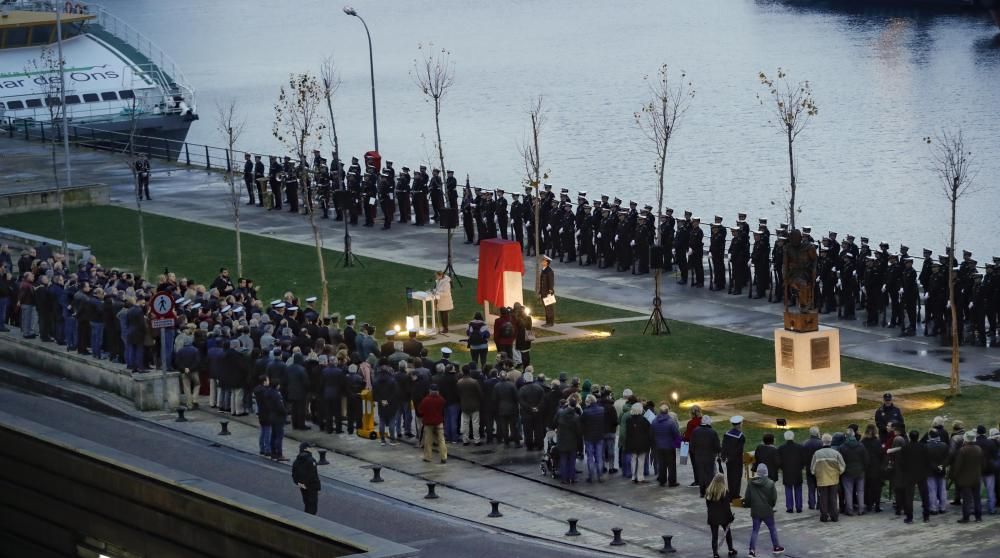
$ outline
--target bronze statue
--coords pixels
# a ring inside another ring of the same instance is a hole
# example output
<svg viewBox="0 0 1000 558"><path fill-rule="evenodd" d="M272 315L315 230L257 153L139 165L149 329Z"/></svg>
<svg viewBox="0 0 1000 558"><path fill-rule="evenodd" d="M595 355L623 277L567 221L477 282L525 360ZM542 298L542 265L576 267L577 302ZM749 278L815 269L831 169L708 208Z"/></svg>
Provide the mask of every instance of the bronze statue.
<svg viewBox="0 0 1000 558"><path fill-rule="evenodd" d="M803 241L802 233L797 229L793 229L784 247L783 259L784 293L784 311L788 313L794 290L794 297L800 314L816 314L814 299L817 271L817 252L814 244Z"/></svg>

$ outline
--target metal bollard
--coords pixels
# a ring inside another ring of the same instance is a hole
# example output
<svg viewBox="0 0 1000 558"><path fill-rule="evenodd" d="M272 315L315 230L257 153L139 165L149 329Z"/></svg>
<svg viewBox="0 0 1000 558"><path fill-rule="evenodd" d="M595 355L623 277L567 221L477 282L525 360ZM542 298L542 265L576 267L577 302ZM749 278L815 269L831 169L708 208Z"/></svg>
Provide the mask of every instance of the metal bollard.
<svg viewBox="0 0 1000 558"><path fill-rule="evenodd" d="M218 435L225 436L231 435L231 433L228 429L228 427L229 421L220 421L221 429Z"/></svg>
<svg viewBox="0 0 1000 558"><path fill-rule="evenodd" d="M326 458L327 450L320 449L318 451L320 458L318 462L316 463L319 465L325 465L329 464L329 462Z"/></svg>
<svg viewBox="0 0 1000 558"><path fill-rule="evenodd" d="M664 542L664 546L659 552L664 554L671 553L676 553L677 551L672 545L672 535L661 535Z"/></svg>
<svg viewBox="0 0 1000 558"><path fill-rule="evenodd" d="M379 466L372 466L373 474L373 478L369 482L376 483L380 483L385 481L380 474L382 468Z"/></svg>
<svg viewBox="0 0 1000 558"><path fill-rule="evenodd" d="M610 543L611 546L622 546L626 544L621 538L622 528L615 527L617 528L612 528L613 534L613 539Z"/></svg>
<svg viewBox="0 0 1000 558"><path fill-rule="evenodd" d="M490 504L492 509L490 513L489 513L487 517L494 518L498 518L504 516L499 510L500 501L492 500L491 499Z"/></svg>
<svg viewBox="0 0 1000 558"><path fill-rule="evenodd" d="M181 407L180 407L176 409L176 411L178 416L175 420L175 422L186 422L189 420L185 418L185 408Z"/></svg>
<svg viewBox="0 0 1000 558"><path fill-rule="evenodd" d="M579 520L576 518L569 518L568 520L569 526L569 530L565 534L565 536L580 536L581 533L577 530L577 524Z"/></svg>
<svg viewBox="0 0 1000 558"><path fill-rule="evenodd" d="M427 482L426 484L428 489L428 493L423 497L426 499L436 499L440 497L435 493L436 483L432 482Z"/></svg>

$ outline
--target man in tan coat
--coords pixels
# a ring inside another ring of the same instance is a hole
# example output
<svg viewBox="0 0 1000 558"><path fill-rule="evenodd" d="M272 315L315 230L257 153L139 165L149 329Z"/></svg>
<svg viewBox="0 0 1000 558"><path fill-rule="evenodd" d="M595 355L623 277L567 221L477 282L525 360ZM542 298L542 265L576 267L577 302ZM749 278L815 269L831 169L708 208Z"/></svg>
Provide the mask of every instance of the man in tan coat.
<svg viewBox="0 0 1000 558"><path fill-rule="evenodd" d="M837 499L838 488L840 481L840 477L846 469L846 465L841 453L832 448L832 436L827 433L822 436L823 447L815 452L811 460L810 469L816 480L822 522L832 521L837 523L839 516L839 509Z"/></svg>

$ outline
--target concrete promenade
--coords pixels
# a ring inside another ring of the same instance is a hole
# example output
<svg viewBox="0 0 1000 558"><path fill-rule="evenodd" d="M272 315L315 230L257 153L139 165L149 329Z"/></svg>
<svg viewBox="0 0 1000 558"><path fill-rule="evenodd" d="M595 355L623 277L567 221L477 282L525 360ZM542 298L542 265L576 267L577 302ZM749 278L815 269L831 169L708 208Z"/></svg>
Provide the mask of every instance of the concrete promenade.
<svg viewBox="0 0 1000 558"><path fill-rule="evenodd" d="M664 276L663 307L668 318L772 340L774 328L782 327L781 305L676 284L670 276ZM232 228L228 187L219 173L154 161L151 191L154 200L143 204L144 211L194 222ZM841 329L842 355L949 376L951 349L941 346L937 338L899 336L899 329L864 327L861 320L848 321L824 314L820 323ZM358 256L389 260L431 270L443 269L447 257L446 231L437 228L394 224L391 229L352 227L352 248ZM639 276L555 262L557 294L644 313L651 309L652 275ZM121 156L78 148L73 153L75 183L102 183L110 185L113 204L134 208L132 177ZM50 153L45 146L0 137L1 166L4 173L23 183L46 183L51 181ZM257 234L308 245L313 243L311 230L304 216L245 206L241 207L242 231ZM974 376L1000 370L1000 349L964 346L962 352L961 379L975 382ZM464 244L460 228L454 239L454 267L461 276L476 277L478 248ZM323 221L326 246L334 250L343 248L343 222ZM526 261L525 285L532 285L533 264ZM455 296L475 296L469 289L456 288ZM101 247L92 247L99 256Z"/></svg>

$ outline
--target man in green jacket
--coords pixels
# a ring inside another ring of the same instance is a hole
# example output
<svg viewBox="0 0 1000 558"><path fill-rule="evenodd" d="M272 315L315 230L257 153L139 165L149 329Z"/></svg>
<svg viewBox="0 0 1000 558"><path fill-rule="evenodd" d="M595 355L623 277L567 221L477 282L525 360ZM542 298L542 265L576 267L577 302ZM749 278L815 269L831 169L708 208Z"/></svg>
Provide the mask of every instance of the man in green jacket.
<svg viewBox="0 0 1000 558"><path fill-rule="evenodd" d="M744 497L744 507L750 507L753 526L749 544L749 556L756 557L756 542L761 523L767 524L774 552L778 553L784 550L779 543L774 517L774 507L777 501L777 491L774 483L768 476L768 467L764 464L759 464L756 473L756 477L749 482Z"/></svg>
<svg viewBox="0 0 1000 558"><path fill-rule="evenodd" d="M976 522L980 522L982 518L982 509L980 488L983 466L983 452L980 446L976 444L976 431L970 430L964 434L964 444L957 452L950 471L956 487L961 494L962 508L962 518L957 522L962 523L968 523L970 515L974 512Z"/></svg>

